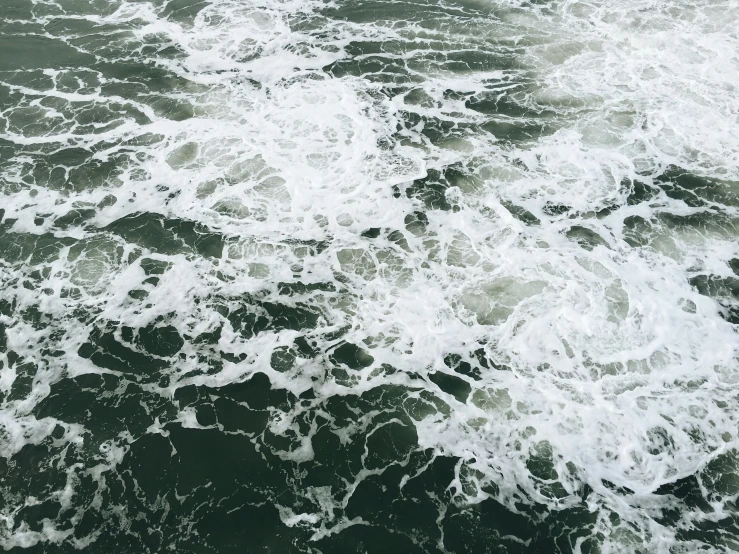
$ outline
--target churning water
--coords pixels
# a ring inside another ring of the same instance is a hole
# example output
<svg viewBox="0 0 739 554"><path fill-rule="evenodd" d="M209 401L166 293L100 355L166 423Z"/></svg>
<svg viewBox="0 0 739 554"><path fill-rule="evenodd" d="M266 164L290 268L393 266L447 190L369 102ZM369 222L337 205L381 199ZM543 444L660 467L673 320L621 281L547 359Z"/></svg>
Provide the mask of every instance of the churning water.
<svg viewBox="0 0 739 554"><path fill-rule="evenodd" d="M18 552L181 553L449 554L508 553L718 553L739 552L739 1L731 0L2 0L0 24L0 545Z"/></svg>

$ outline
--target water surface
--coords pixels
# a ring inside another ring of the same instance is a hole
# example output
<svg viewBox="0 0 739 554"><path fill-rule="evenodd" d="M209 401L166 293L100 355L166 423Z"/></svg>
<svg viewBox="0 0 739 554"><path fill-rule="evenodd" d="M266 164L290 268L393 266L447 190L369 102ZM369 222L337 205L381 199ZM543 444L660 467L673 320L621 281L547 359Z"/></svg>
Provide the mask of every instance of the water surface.
<svg viewBox="0 0 739 554"><path fill-rule="evenodd" d="M0 22L0 546L23 553L373 553L725 553L739 551L739 393L739 4L734 0L335 0L4 0Z"/></svg>

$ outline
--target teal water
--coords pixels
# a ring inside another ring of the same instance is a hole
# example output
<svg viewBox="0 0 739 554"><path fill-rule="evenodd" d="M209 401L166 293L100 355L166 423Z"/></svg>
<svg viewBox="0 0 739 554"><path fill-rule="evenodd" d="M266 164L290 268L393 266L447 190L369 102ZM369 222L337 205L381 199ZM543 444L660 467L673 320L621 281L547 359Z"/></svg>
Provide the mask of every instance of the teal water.
<svg viewBox="0 0 739 554"><path fill-rule="evenodd" d="M0 546L18 553L437 553L727 553L739 551L739 62L739 5L736 1L306 0L4 0L0 19Z"/></svg>

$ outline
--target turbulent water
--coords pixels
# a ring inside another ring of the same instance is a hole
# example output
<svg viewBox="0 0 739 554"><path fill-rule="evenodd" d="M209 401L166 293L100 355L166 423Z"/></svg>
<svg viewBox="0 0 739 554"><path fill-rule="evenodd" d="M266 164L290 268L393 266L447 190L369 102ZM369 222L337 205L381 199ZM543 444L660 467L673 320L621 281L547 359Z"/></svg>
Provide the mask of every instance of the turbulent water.
<svg viewBox="0 0 739 554"><path fill-rule="evenodd" d="M0 21L0 546L15 552L407 554L550 553L738 553L739 547L739 2L727 0L2 0Z"/></svg>

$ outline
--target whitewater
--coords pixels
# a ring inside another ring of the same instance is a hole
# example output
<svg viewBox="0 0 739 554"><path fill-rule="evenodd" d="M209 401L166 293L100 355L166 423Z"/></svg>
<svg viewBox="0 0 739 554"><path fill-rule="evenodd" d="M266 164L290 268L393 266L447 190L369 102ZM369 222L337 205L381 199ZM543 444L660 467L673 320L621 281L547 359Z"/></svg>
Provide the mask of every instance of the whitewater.
<svg viewBox="0 0 739 554"><path fill-rule="evenodd" d="M0 24L0 546L13 552L344 553L727 553L739 551L739 4L727 0L5 0Z"/></svg>

